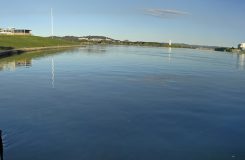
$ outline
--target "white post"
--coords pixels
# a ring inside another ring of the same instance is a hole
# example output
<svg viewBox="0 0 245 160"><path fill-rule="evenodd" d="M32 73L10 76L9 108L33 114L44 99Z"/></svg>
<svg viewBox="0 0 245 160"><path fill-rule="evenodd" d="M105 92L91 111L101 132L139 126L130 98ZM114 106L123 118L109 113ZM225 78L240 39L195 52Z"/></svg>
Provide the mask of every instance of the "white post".
<svg viewBox="0 0 245 160"><path fill-rule="evenodd" d="M171 47L172 43L171 39L170 41L169 39L169 47Z"/></svg>

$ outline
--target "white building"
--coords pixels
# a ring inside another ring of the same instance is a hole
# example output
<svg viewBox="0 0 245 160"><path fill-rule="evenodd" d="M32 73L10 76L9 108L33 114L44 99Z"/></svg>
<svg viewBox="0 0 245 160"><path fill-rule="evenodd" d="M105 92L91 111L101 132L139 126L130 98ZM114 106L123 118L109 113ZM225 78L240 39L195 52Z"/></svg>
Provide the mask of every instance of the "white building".
<svg viewBox="0 0 245 160"><path fill-rule="evenodd" d="M90 41L96 42L107 41L113 41L113 39L107 37L101 36L87 36L85 37L80 37L77 39L81 40Z"/></svg>
<svg viewBox="0 0 245 160"><path fill-rule="evenodd" d="M0 34L9 35L31 35L31 30L27 29L19 29L11 28L3 29L5 28L0 28Z"/></svg>
<svg viewBox="0 0 245 160"><path fill-rule="evenodd" d="M77 39L82 40L86 40L86 41L90 39L85 37L81 37Z"/></svg>
<svg viewBox="0 0 245 160"><path fill-rule="evenodd" d="M238 45L238 48L244 50L245 50L245 43L242 43Z"/></svg>

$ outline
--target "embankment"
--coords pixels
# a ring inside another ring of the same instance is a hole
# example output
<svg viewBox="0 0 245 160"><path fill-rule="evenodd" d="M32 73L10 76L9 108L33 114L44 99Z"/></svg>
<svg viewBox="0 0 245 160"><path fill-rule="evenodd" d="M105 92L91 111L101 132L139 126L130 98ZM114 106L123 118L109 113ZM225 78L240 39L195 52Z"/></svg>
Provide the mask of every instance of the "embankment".
<svg viewBox="0 0 245 160"><path fill-rule="evenodd" d="M15 49L0 51L0 58L5 57L11 56L13 55L20 54L26 52L38 51L45 50L51 50L62 49L71 48L80 47L83 45L69 45L65 46L57 46L43 47L39 47L25 48Z"/></svg>
<svg viewBox="0 0 245 160"><path fill-rule="evenodd" d="M22 36L4 35L0 35L0 57L5 57L17 54L20 54L24 52L36 51L43 50L47 50L58 49L67 48L78 47L82 45L78 42L71 41L59 39L54 39L45 37L31 36Z"/></svg>

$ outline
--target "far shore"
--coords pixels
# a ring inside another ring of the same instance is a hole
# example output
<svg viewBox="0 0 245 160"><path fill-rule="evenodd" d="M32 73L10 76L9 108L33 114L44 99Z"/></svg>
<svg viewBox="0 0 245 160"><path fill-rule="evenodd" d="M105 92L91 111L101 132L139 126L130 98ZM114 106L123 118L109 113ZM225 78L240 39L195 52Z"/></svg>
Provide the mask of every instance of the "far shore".
<svg viewBox="0 0 245 160"><path fill-rule="evenodd" d="M85 44L82 44L78 45L67 45L57 46L41 47L33 47L27 48L29 47L16 49L3 50L1 51L0 49L0 58L8 57L11 56L20 54L28 52L38 51L53 50L66 49L71 48L84 47L90 45L100 45L98 44L91 44L83 45ZM243 51L234 51L232 52L227 52L227 53L244 54L245 54L245 52ZM216 50L204 48L196 48L194 49L202 50L210 51L214 51ZM223 51L216 51L219 52L225 52ZM172 48L176 48L178 47L174 47ZM128 45L131 46L133 45ZM166 48L168 47L163 47ZM190 47L189 49L191 49ZM191 48L193 49L195 48Z"/></svg>
<svg viewBox="0 0 245 160"><path fill-rule="evenodd" d="M182 48L195 49L211 51L217 51L231 53L241 54L245 54L245 51L240 50L235 48L219 47L211 46L193 45L173 43L171 45L167 43L149 42L144 42L120 41L111 39L107 37L101 37L91 36L86 39L88 40L81 40L77 37L49 37L29 36L25 36L5 35L0 35L0 58L14 55L19 54L26 52L38 51L47 50L53 50L78 47L93 45L113 45L136 46L154 47L175 48ZM100 38L100 41L94 41L93 38L97 39ZM107 40L110 39L110 41Z"/></svg>

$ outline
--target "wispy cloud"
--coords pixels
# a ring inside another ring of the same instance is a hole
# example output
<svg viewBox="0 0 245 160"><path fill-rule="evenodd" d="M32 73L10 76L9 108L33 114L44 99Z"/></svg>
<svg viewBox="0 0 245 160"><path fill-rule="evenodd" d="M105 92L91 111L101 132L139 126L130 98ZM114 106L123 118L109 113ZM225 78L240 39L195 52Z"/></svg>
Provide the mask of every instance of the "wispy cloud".
<svg viewBox="0 0 245 160"><path fill-rule="evenodd" d="M144 14L156 17L163 18L170 18L174 17L185 16L190 15L190 13L182 11L169 9L144 9Z"/></svg>

